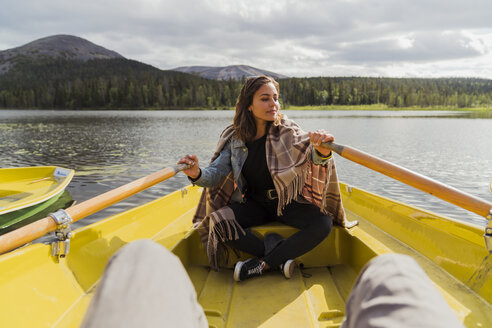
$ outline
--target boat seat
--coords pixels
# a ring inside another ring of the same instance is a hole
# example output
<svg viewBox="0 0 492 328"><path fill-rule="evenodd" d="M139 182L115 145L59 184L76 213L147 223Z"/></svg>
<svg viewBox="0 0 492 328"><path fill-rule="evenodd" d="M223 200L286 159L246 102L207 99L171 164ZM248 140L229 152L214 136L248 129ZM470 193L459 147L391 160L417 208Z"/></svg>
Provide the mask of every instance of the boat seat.
<svg viewBox="0 0 492 328"><path fill-rule="evenodd" d="M305 267L323 267L340 264L341 262L339 247L340 239L340 234L345 234L345 228L334 226L329 236L311 251L296 259L297 265L301 264ZM261 239L267 234L271 232L275 232L279 234L284 238L288 238L299 230L299 229L284 224L279 222L273 222L259 226L251 227L252 232L258 235ZM239 257L236 256L234 252L230 252L229 266L233 266L238 260L245 260L251 257L251 255L241 252Z"/></svg>
<svg viewBox="0 0 492 328"><path fill-rule="evenodd" d="M340 234L345 234L345 229L338 226L333 226L332 230L328 237L312 250L297 259L296 262L306 267L316 267L336 265L341 263L340 252L339 253L340 246L339 244L341 239ZM250 228L253 232L262 236L262 238L267 234L271 232L275 232L281 235L282 237L287 238L300 230L298 229L279 222L273 222L259 226Z"/></svg>
<svg viewBox="0 0 492 328"><path fill-rule="evenodd" d="M323 267L335 265L342 263L342 254L340 244L345 244L346 239L340 236L347 236L346 230L338 226L334 226L329 236L313 249L295 260L297 264L301 264L305 267ZM173 252L179 256L185 263L189 258L193 263L208 266L208 260L199 235L197 231L193 232L180 241L172 248ZM272 222L264 225L252 227L251 230L261 238L269 232L275 232L286 238L297 232L299 229L277 222ZM228 264L224 267L232 268L237 261L241 260L245 260L251 257L248 253L239 252L239 257L232 250L229 254ZM194 254L191 256L181 256L178 254ZM197 248L201 251L196 252Z"/></svg>
<svg viewBox="0 0 492 328"><path fill-rule="evenodd" d="M251 230L263 236L269 233L270 232L275 232L279 234L285 238L293 234L299 230L299 229L284 224L279 222L271 222L266 224L259 226L252 227Z"/></svg>

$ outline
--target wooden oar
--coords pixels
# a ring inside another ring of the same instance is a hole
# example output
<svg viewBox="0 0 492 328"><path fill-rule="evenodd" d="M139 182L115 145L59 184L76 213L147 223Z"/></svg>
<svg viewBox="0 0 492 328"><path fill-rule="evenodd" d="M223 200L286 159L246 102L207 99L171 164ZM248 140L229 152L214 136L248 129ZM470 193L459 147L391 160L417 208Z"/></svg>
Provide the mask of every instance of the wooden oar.
<svg viewBox="0 0 492 328"><path fill-rule="evenodd" d="M423 191L489 219L492 220L492 203L454 188L422 175L356 149L351 147L330 142L321 144L323 147L328 148L345 158L359 164Z"/></svg>
<svg viewBox="0 0 492 328"><path fill-rule="evenodd" d="M174 167L164 169L97 196L76 205L65 210L71 217L73 222L77 221L107 207L131 196L143 190L172 177L182 170L187 168L187 165L181 164ZM25 244L55 230L58 224L50 216L8 233L0 236L0 255Z"/></svg>

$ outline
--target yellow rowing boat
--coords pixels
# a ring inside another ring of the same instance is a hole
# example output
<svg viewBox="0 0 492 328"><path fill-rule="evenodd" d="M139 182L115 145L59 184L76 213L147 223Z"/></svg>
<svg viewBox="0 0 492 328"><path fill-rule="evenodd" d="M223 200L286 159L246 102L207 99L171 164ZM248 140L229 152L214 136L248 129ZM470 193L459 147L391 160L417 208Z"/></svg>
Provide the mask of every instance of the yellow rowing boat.
<svg viewBox="0 0 492 328"><path fill-rule="evenodd" d="M74 170L51 166L38 166L40 167L0 168L0 215L6 214L12 212L39 204L51 198L60 194L70 182L74 174Z"/></svg>
<svg viewBox="0 0 492 328"><path fill-rule="evenodd" d="M64 192L74 175L73 170L52 166L38 167L31 167L9 168L0 169L0 234L13 230L43 217L51 210L56 209L65 205L72 199L69 194Z"/></svg>
<svg viewBox="0 0 492 328"><path fill-rule="evenodd" d="M50 256L50 245L36 244L0 256L0 307L5 315L0 316L0 327L77 327L81 322L98 281L109 258L121 247L131 241L144 238L151 239L173 251L181 259L194 285L210 325L217 327L252 327L262 325L266 327L336 327L343 319L345 302L358 273L367 261L376 255L388 252L396 252L411 255L422 266L461 320L469 327L492 327L492 279L489 272L492 263L483 241L483 228L459 222L342 184L343 200L349 219L359 220L359 225L350 229L335 227L327 240L310 252L297 260L304 268L296 271L292 279L286 280L279 274L273 274L241 284L233 282L232 267L215 273L208 268L206 255L196 232L189 227L200 192L199 188L189 187L147 204L77 230L71 242L71 251L65 258L55 259ZM280 225L269 225L256 228L262 234L274 230L285 236L292 234L296 229Z"/></svg>
<svg viewBox="0 0 492 328"><path fill-rule="evenodd" d="M0 255L0 307L5 315L0 316L0 327L77 327L81 323L98 282L110 257L125 244L138 239L151 239L169 249L180 258L191 279L211 327L339 327L345 313L345 303L357 276L364 265L376 255L393 252L410 255L421 265L461 321L468 327L492 327L492 258L484 240L484 228L457 221L341 183L343 201L349 220L358 220L360 224L352 228L335 227L328 238L310 252L295 260L299 266L292 279L286 280L279 274L270 274L242 283L233 281L232 265L238 259L231 253L230 266L218 272L211 271L197 232L191 228L191 222L201 191L199 187L188 187L146 204L74 231L69 252L65 257L51 256L51 245L35 244ZM279 224L256 227L256 232L263 235L274 230L285 237L294 233L296 229ZM66 210L75 218L86 205L82 203ZM0 244L15 238L13 234L0 237ZM163 170L161 181L176 174ZM158 179L147 177L140 183ZM99 201L107 203L107 197L101 197Z"/></svg>

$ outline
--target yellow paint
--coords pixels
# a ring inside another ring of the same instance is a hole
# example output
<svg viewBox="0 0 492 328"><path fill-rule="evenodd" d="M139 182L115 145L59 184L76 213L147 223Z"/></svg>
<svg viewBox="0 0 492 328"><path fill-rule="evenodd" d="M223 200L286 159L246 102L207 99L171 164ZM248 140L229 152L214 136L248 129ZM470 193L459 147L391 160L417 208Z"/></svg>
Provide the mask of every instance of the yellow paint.
<svg viewBox="0 0 492 328"><path fill-rule="evenodd" d="M372 194L356 188L352 188L352 192L348 193L342 184L344 208L351 213L355 213L369 223L377 227L398 240L417 251L445 270L479 294L492 304L492 275L480 275L480 271L492 268L492 263L489 259L489 254L485 247L483 236L484 228L447 218L379 196Z"/></svg>
<svg viewBox="0 0 492 328"><path fill-rule="evenodd" d="M53 166L47 166L45 167L34 167L8 168L0 169L0 215L38 204L47 200L62 192L70 182L74 174L74 170L66 170L66 176L55 177L54 174L57 168Z"/></svg>
<svg viewBox="0 0 492 328"><path fill-rule="evenodd" d="M360 225L349 230L335 226L329 237L311 252L299 258L296 262L304 264L303 274L297 269L292 279L286 280L278 273L268 274L261 278L249 280L245 283L235 283L232 278L232 266L237 258L232 256L228 267L216 272L209 270L205 253L198 234L190 230L195 207L201 190L191 186L186 193L179 191L145 205L103 220L77 231L73 237L71 253L59 262L49 255L50 246L38 244L22 248L0 256L0 308L5 315L0 316L0 327L79 327L94 290L108 260L122 245L137 239L150 238L170 249L181 259L195 287L199 301L204 309L211 327L338 327L343 319L345 303L359 271L373 257L384 252L396 252L410 255L418 261L465 325L471 327L492 327L490 262L483 245L482 228L457 222L353 188L351 194L343 192L343 200L350 220L359 219ZM272 224L254 229L259 235L274 230L286 237L294 233L296 229L280 225Z"/></svg>

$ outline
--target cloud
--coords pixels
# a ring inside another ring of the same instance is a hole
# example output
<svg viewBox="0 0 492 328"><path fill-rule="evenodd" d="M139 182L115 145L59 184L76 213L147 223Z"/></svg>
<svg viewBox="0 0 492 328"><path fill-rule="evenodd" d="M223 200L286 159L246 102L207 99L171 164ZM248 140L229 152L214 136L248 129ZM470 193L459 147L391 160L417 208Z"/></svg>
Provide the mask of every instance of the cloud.
<svg viewBox="0 0 492 328"><path fill-rule="evenodd" d="M461 32L454 31L450 32L428 32L412 33L408 35L396 36L379 40L363 41L350 43L341 45L338 52L332 58L338 62L347 63L353 62L358 63L372 63L376 62L381 63L404 62L430 62L453 59L460 59L477 57L487 53L488 49L483 46L483 42L472 39Z"/></svg>
<svg viewBox="0 0 492 328"><path fill-rule="evenodd" d="M294 76L344 74L363 75L384 74L413 74L423 67L440 69L443 76L451 73L446 62L464 66L461 71L473 74L489 74L486 61L490 62L492 27L489 16L492 11L492 0L436 0L432 1L420 0L329 0L277 0L273 1L257 0L139 0L87 0L83 1L51 0L6 0L0 12L0 49L15 47L45 36L56 34L73 34L87 39L130 58L145 62L164 69L188 65L215 65L246 64Z"/></svg>

